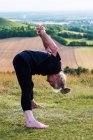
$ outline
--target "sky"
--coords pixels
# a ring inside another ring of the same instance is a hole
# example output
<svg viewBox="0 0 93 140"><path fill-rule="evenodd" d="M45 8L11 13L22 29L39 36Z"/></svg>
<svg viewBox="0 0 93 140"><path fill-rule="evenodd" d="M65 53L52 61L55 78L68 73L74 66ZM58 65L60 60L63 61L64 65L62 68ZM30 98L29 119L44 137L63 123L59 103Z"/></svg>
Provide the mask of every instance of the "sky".
<svg viewBox="0 0 93 140"><path fill-rule="evenodd" d="M92 10L93 12L93 0L0 0L0 12L16 11L66 11L81 10Z"/></svg>

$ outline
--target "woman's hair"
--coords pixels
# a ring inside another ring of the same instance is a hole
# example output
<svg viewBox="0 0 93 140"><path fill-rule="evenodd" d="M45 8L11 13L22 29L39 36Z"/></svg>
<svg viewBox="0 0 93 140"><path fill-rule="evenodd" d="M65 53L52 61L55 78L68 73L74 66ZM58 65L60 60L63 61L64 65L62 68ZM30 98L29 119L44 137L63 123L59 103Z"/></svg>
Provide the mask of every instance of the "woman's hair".
<svg viewBox="0 0 93 140"><path fill-rule="evenodd" d="M55 89L59 91L60 89L64 89L65 88L66 80L66 75L61 71L59 74L60 78L56 81L55 82L54 90Z"/></svg>
<svg viewBox="0 0 93 140"><path fill-rule="evenodd" d="M59 87L60 85L63 90L65 88L66 80L66 76L63 72L62 70L59 74L60 74Z"/></svg>
<svg viewBox="0 0 93 140"><path fill-rule="evenodd" d="M61 92L61 93L65 94L69 92L70 92L70 88L67 88L65 87L66 83L66 76L63 72L62 70L59 74L60 76L59 80L55 82L55 88L54 86L53 91L57 92Z"/></svg>

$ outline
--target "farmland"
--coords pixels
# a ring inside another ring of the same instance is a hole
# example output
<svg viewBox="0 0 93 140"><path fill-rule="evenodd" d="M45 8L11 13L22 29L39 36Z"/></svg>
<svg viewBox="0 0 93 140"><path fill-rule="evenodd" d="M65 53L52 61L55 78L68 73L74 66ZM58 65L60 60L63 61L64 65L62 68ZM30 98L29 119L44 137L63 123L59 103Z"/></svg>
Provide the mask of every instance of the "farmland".
<svg viewBox="0 0 93 140"><path fill-rule="evenodd" d="M68 66L71 68L76 68L79 66L81 66L89 69L93 69L93 63L92 65L93 55L93 43L92 34L93 33L89 32L93 30L88 30L87 27L85 28L69 26L67 27L51 25L47 25L46 28L47 33L54 39L55 39L58 46L58 50L62 59L62 66L64 69L67 65ZM18 22L14 22L6 19L0 18L0 28L1 38L3 38L4 39L0 39L0 70L1 72L5 72L10 71L10 72L14 71L12 64L13 59L15 55L21 51L26 50L44 50L44 48L41 40L40 37L37 37L36 32L36 25L23 24ZM87 47L87 45L89 46L91 47ZM13 38L8 38L11 37ZM4 25L4 29L3 27ZM14 35L14 39L13 37Z"/></svg>
<svg viewBox="0 0 93 140"><path fill-rule="evenodd" d="M86 47L85 48L83 47L81 48L76 48L75 54L78 65L89 69L93 69L93 46L92 48Z"/></svg>
<svg viewBox="0 0 93 140"><path fill-rule="evenodd" d="M40 37L34 37L32 38L13 38L0 40L0 71L5 72L9 71L13 71L14 70L12 64L13 57L19 52L23 51L24 50L44 50L44 48L41 40ZM82 66L86 68L93 69L93 62L92 64L93 56L93 49L92 47L90 48L84 47L86 48L79 47L81 48L73 47L66 47L62 45L57 42L56 42L59 47L58 46L58 50L61 56L62 60L62 64L63 68L67 66L74 68L77 68L78 66Z"/></svg>
<svg viewBox="0 0 93 140"><path fill-rule="evenodd" d="M19 52L26 49L29 50L34 49L32 50L41 49L43 48L43 45L40 39L41 38L11 38L13 39L8 39L0 40L0 61L1 59L0 64L0 71L13 71L12 61L15 55Z"/></svg>

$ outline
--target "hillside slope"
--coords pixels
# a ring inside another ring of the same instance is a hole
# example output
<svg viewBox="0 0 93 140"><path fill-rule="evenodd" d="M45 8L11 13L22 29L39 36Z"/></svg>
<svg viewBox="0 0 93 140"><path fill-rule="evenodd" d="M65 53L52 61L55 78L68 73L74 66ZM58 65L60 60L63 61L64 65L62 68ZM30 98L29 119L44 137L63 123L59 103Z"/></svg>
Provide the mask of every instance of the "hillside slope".
<svg viewBox="0 0 93 140"><path fill-rule="evenodd" d="M0 26L15 26L16 27L23 26L25 25L17 22L15 22L2 18L0 18Z"/></svg>

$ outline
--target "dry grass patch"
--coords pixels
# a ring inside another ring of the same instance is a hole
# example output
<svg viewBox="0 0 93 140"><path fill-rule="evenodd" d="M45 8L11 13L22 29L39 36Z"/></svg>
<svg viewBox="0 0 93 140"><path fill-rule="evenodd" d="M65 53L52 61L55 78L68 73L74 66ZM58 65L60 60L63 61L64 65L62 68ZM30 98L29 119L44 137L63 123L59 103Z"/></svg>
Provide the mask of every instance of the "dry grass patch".
<svg viewBox="0 0 93 140"><path fill-rule="evenodd" d="M76 48L75 50L75 54L78 65L84 67L84 68L93 69L93 48L91 47L79 47L81 48Z"/></svg>

